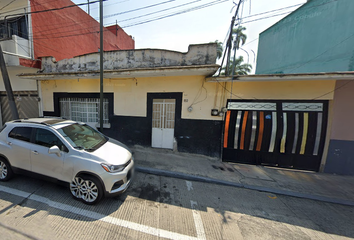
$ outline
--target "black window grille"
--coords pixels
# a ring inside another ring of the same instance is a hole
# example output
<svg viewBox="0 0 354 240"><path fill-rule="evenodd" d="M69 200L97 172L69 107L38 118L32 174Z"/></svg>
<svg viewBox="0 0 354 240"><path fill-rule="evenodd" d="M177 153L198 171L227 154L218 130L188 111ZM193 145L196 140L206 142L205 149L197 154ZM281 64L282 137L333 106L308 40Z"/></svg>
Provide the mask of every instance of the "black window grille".
<svg viewBox="0 0 354 240"><path fill-rule="evenodd" d="M28 39L28 35L27 18L26 16L20 16L22 17L10 18L5 20L1 20L0 23L0 40L12 39L12 35L16 35L22 38L27 39Z"/></svg>

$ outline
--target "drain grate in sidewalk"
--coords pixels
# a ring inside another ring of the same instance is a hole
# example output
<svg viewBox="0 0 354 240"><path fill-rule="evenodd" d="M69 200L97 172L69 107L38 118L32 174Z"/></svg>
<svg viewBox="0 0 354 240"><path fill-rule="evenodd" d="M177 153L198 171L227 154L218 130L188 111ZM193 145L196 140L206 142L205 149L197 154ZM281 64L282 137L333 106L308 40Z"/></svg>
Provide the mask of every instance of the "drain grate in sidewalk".
<svg viewBox="0 0 354 240"><path fill-rule="evenodd" d="M224 167L212 165L213 168L219 170L225 171L225 168ZM227 167L226 169L231 172L234 172L234 170L230 168Z"/></svg>

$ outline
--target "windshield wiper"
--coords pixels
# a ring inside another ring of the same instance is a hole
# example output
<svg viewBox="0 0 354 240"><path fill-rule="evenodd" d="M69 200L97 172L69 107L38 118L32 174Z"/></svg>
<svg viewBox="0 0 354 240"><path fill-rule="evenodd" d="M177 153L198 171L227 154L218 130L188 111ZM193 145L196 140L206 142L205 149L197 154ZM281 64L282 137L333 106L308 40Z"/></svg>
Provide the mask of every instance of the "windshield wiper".
<svg viewBox="0 0 354 240"><path fill-rule="evenodd" d="M73 148L81 150L84 149L82 146L76 146Z"/></svg>
<svg viewBox="0 0 354 240"><path fill-rule="evenodd" d="M89 152L97 150L99 148L86 148L83 150L88 151L89 151Z"/></svg>

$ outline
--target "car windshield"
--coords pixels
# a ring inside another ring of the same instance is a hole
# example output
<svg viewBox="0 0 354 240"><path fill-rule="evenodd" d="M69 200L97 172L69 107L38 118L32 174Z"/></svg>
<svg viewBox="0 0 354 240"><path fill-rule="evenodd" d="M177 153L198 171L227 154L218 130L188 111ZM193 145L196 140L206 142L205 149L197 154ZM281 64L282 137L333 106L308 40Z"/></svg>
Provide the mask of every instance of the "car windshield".
<svg viewBox="0 0 354 240"><path fill-rule="evenodd" d="M93 151L97 149L103 145L108 141L108 138L96 130L89 126L84 124L82 124L84 125L77 123L58 129L58 132L75 148L79 149L83 149L87 151Z"/></svg>

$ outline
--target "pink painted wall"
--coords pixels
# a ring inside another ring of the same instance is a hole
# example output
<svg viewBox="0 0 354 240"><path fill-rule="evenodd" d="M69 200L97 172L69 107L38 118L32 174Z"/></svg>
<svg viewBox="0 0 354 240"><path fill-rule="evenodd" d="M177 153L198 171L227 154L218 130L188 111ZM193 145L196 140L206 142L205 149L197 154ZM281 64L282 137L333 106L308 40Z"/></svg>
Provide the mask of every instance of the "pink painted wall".
<svg viewBox="0 0 354 240"><path fill-rule="evenodd" d="M75 56L82 55L94 52L98 52L100 44L99 28L99 23L95 20L79 7L78 6L67 8L60 10L37 13L32 14L33 37L35 58L49 56L53 56L57 61L74 57ZM122 30L120 30L117 36L104 27L104 51L120 50L135 49L135 41ZM31 6L31 12L40 11L48 9L59 8L75 4L69 0L52 1L44 0L30 0Z"/></svg>
<svg viewBox="0 0 354 240"><path fill-rule="evenodd" d="M331 139L338 140L354 141L354 84L353 80L345 81L336 81L336 90L334 94L333 113L333 117L331 133Z"/></svg>

